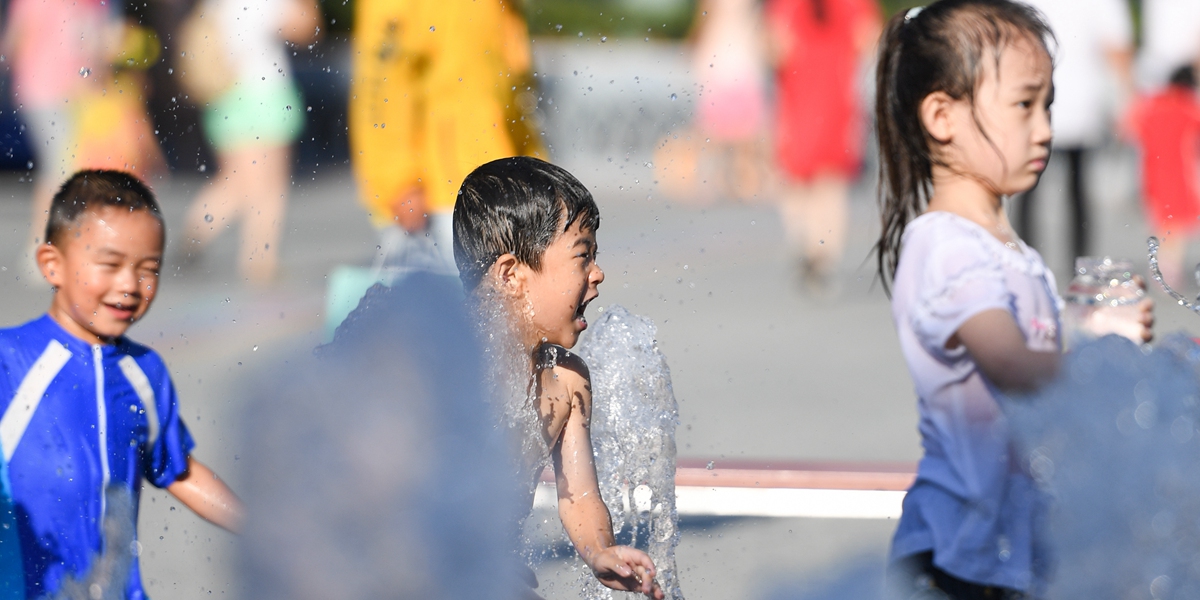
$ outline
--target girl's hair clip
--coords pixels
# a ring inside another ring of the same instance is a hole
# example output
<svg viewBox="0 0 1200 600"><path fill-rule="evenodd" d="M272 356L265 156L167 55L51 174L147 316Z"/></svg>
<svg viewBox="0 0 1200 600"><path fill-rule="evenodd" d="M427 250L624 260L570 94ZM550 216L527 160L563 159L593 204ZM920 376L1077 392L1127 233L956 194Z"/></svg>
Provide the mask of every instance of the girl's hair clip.
<svg viewBox="0 0 1200 600"><path fill-rule="evenodd" d="M923 11L925 7L920 6L918 7L914 7L908 10L904 18L906 24L916 17Z"/></svg>

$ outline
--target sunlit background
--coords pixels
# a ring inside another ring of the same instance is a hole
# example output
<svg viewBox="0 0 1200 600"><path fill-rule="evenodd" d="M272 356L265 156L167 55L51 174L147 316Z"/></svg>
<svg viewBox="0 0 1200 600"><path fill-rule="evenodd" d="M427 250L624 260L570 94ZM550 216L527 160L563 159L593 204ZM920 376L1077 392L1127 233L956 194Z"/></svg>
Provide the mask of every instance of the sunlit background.
<svg viewBox="0 0 1200 600"><path fill-rule="evenodd" d="M862 45L850 78L857 104L849 109L863 151L832 188L808 187L776 164L777 84L770 18L760 2L665 0L508 0L527 25L531 62L512 87L505 117L533 152L571 170L594 193L602 214L599 263L608 274L592 311L618 304L655 322L679 403L678 453L682 464L882 473L909 472L920 456L915 398L874 267L876 161L870 139L872 39ZM197 440L196 456L238 485L244 453L241 404L250 385L285 358L320 344L380 271L388 241L363 204L350 139L356 0L321 0L318 32L296 42L277 41L302 101L287 105L299 128L293 139L284 139L286 212L276 243L278 265L269 273L247 268L239 249L240 224L192 206L227 175L203 124L205 106L192 98L179 76L188 68L178 46L194 1L148 0L104 4L115 41L103 67L74 68L89 87L70 98L72 167L134 164L159 194L168 222L167 262L156 308L129 334L159 351L171 368L188 426ZM896 520L885 516L771 516L684 514L677 560L684 594L691 599L818 598L826 581L877 577ZM0 326L19 324L44 312L50 290L30 266L31 207L38 185L54 185L14 77L20 43L9 36L0 70ZM182 599L238 596L236 539L196 518L159 490L145 490L140 521L143 578L151 596ZM1125 257L1145 266L1145 238L1153 232L1143 216L1136 147L1118 135L1116 106L1084 160L1092 254ZM750 131L721 137L708 132L700 114L706 100L705 57L698 55L712 6L740 4L755 18L750 32L759 61L741 75L761 98L761 119ZM1063 285L1072 275L1067 164L1055 157L1040 186L1035 219L1039 248ZM530 521L541 549L537 571L547 599L572 597L578 563L558 540L554 513L539 508ZM1194 316L1163 302L1158 313L1158 331L1200 330ZM858 30L876 32L884 19L915 2L882 2ZM1145 45L1141 1L1129 2L1131 53ZM213 238L202 254L189 243L198 216L211 225ZM788 209L805 193L821 199L823 210ZM844 211L844 231L827 218L822 211ZM1176 282L1194 295L1197 284L1189 280ZM437 16L432 0L421 9Z"/></svg>

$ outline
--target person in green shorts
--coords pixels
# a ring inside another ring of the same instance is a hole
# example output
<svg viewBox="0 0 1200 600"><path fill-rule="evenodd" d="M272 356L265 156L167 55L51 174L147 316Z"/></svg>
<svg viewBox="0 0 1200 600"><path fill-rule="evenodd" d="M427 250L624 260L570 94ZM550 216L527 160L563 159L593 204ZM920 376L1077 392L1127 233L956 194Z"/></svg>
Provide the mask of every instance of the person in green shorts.
<svg viewBox="0 0 1200 600"><path fill-rule="evenodd" d="M279 244L286 207L290 165L290 147L303 129L304 102L292 78L284 42L311 43L319 33L319 12L313 0L260 0L250 3L229 0L207 0L204 16L218 34L219 41L214 42L231 83L208 101L201 122L217 157L217 171L210 184L194 200L186 215L184 261L194 260L211 241L240 218L242 222L239 255L239 274L252 283L268 283L277 275Z"/></svg>

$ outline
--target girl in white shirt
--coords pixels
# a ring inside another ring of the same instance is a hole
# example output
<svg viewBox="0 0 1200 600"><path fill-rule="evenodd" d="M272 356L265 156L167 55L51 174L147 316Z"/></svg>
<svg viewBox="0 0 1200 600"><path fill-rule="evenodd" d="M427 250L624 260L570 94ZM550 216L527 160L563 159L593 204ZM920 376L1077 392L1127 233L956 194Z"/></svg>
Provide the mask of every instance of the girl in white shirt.
<svg viewBox="0 0 1200 600"><path fill-rule="evenodd" d="M998 398L1001 391L1030 391L1057 372L1062 345L1055 279L1037 253L1015 235L1003 209L1003 198L1031 189L1048 162L1051 140L1052 60L1047 48L1052 34L1036 10L1008 0L945 0L892 17L883 36L878 64L876 113L880 145L882 233L877 246L880 275L890 294L901 347L919 395L920 429L925 455L906 499L891 551L891 581L904 598L925 597L935 589L951 598L1036 598L1043 592L1048 564L1038 535L1044 502L1021 458L1014 450ZM1150 302L1142 305L1140 336L1149 340Z"/></svg>

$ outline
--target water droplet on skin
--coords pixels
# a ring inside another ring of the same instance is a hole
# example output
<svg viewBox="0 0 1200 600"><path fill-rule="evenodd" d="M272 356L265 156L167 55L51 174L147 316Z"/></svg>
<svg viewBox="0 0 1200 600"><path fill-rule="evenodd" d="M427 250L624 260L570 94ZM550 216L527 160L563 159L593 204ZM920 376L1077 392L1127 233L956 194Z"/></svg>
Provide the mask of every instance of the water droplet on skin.
<svg viewBox="0 0 1200 600"><path fill-rule="evenodd" d="M210 223L212 223L214 219L212 214L205 214L204 218L205 222Z"/></svg>

